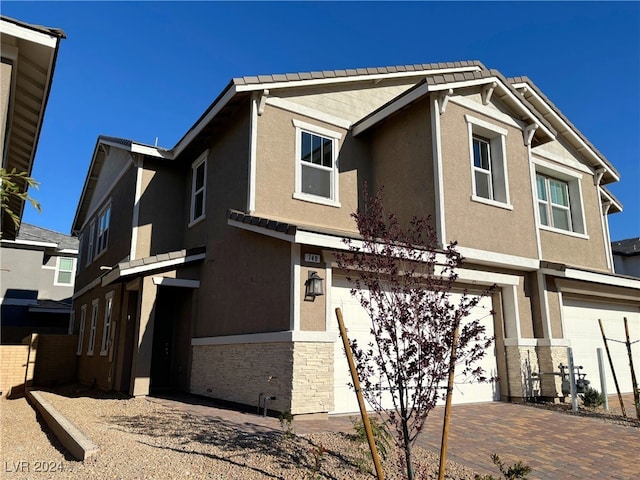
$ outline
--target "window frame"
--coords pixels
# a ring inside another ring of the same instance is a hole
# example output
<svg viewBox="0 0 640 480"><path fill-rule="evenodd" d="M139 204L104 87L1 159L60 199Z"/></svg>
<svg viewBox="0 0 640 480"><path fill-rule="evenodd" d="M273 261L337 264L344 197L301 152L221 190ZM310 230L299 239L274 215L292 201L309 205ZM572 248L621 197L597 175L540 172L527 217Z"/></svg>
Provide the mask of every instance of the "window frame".
<svg viewBox="0 0 640 480"><path fill-rule="evenodd" d="M90 224L89 231L89 235L87 249L87 259L86 264L89 265L93 262L94 256L94 249L95 231L95 227L96 223L95 219L92 219Z"/></svg>
<svg viewBox="0 0 640 480"><path fill-rule="evenodd" d="M72 287L74 284L74 280L76 276L77 265L77 261L74 257L58 256L56 260L55 274L54 279L54 285L59 286ZM71 260L71 270L61 270L61 264L62 260ZM61 282L59 279L59 273L70 273L69 282Z"/></svg>
<svg viewBox="0 0 640 480"><path fill-rule="evenodd" d="M295 119L292 122L295 129L295 180L294 191L292 198L304 201L335 207L340 207L339 194L339 152L340 142L343 135L338 132L314 125ZM330 172L330 197L326 197L305 192L302 191L302 172L306 162L302 161L302 134L304 133L331 140L332 150L331 158L332 164L331 168L320 165L308 164L308 167Z"/></svg>
<svg viewBox="0 0 640 480"><path fill-rule="evenodd" d="M198 223L206 218L207 175L208 167L208 158L209 150L205 150L192 164L190 206L189 227ZM195 217L196 203L196 196L202 193L202 212L200 216ZM197 173L200 167L203 167L203 185L197 189L196 185Z"/></svg>
<svg viewBox="0 0 640 480"><path fill-rule="evenodd" d="M75 264L76 268L75 269L75 277L77 278L79 275L82 264L82 262L83 254L82 256L84 245L84 235L85 234L81 233L78 238L78 253L77 258Z"/></svg>
<svg viewBox="0 0 640 480"><path fill-rule="evenodd" d="M537 225L539 229L576 237L585 238L589 238L586 226L584 203L584 198L582 192L582 174L561 166L536 158L533 159L535 170L533 173L534 177L535 197L535 216ZM561 182L567 186L567 190L569 219L571 230L566 230L562 228L556 227L552 224L552 204L549 189L549 179ZM543 177L545 180L547 211L547 215L550 219L550 225L543 224L540 213L540 205L541 201L538 190L538 176Z"/></svg>
<svg viewBox="0 0 640 480"><path fill-rule="evenodd" d="M113 317L113 303L114 291L109 291L105 296L105 313L103 321L103 328L101 345L100 356L106 356L109 352L111 345L111 332L113 324L112 315Z"/></svg>
<svg viewBox="0 0 640 480"><path fill-rule="evenodd" d="M95 251L94 255L94 259L96 259L103 255L107 251L109 238L111 215L111 201L100 211L96 218L95 223L97 227L95 230L95 236L94 247ZM108 217L105 228L101 230L101 224L102 220L105 216Z"/></svg>
<svg viewBox="0 0 640 480"><path fill-rule="evenodd" d="M86 315L87 305L83 304L81 307L80 323L79 327L78 342L77 346L76 355L81 355L82 353L83 344L86 325Z"/></svg>
<svg viewBox="0 0 640 480"><path fill-rule="evenodd" d="M87 352L87 356L91 356L94 354L96 333L98 316L99 308L99 298L97 298L92 301L92 314L89 339Z"/></svg>
<svg viewBox="0 0 640 480"><path fill-rule="evenodd" d="M467 124L469 148L470 167L472 191L471 200L477 202L506 209L513 210L510 198L506 141L508 133L507 129L466 114L464 117ZM484 141L488 146L489 170L475 166L475 140ZM489 198L479 195L476 173L487 174L489 175Z"/></svg>

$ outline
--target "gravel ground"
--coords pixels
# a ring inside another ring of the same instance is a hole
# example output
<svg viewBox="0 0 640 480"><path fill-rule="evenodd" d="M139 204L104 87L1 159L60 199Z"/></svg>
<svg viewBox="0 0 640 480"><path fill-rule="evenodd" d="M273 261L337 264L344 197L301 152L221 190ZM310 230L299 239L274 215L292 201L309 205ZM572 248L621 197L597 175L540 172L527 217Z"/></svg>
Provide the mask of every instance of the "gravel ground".
<svg viewBox="0 0 640 480"><path fill-rule="evenodd" d="M0 416L2 420L1 465L0 477L8 479L205 479L372 479L376 476L364 470L365 449L350 435L342 433L319 433L306 436L287 435L279 430L258 434L243 433L230 423L179 412L141 398L118 398L111 394L92 392L92 396L72 396L43 392L44 397L51 403L100 447L99 455L84 462L75 461L54 438L26 400L0 400ZM438 456L417 447L414 451L417 479L437 478ZM472 480L475 472L459 464L449 463L447 479ZM384 462L386 479L400 479L398 463L389 458ZM314 455L321 444L327 451L323 455ZM317 469L315 459L320 458Z"/></svg>

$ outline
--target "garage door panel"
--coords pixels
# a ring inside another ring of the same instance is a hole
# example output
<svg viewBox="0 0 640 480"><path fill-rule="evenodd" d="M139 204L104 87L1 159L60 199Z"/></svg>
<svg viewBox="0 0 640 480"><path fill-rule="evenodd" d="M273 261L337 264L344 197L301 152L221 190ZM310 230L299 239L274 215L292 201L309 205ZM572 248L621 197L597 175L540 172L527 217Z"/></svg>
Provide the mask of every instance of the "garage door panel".
<svg viewBox="0 0 640 480"><path fill-rule="evenodd" d="M601 318L606 337L617 341L608 341L609 350L611 355L621 392L626 393L633 391L628 355L625 340L624 317L628 320L630 338L632 342L640 338L640 308L622 304L611 304L568 297L563 300L563 316L564 336L571 341L573 351L574 363L583 367L582 372L586 373L593 387L600 390L600 383L596 352L597 348L602 348L604 358L608 394L616 393L613 375L606 354L598 320ZM640 342L632 345L632 352L636 374L640 371Z"/></svg>
<svg viewBox="0 0 640 480"><path fill-rule="evenodd" d="M370 319L367 313L361 306L359 301L350 294L351 285L344 278L334 277L334 285L331 292L333 309L341 308L347 331L350 340L357 339L359 346L364 349L372 339L370 332ZM358 411L357 400L353 389L348 386L351 381L348 365L340 337L334 349L334 388L335 410L331 413L350 413ZM491 383L482 384L469 382L461 375L457 375L452 402L457 403L471 403L495 400L499 399L499 390L497 384ZM491 299L487 297L483 299L473 312L471 318L478 318L486 329L486 335L494 336L493 317L490 313L492 308ZM497 376L495 349L493 345L479 364L492 376ZM394 408L390 393L386 387L386 382L381 382L382 387L376 392L385 408ZM336 318L332 315L330 329L335 332L339 331Z"/></svg>

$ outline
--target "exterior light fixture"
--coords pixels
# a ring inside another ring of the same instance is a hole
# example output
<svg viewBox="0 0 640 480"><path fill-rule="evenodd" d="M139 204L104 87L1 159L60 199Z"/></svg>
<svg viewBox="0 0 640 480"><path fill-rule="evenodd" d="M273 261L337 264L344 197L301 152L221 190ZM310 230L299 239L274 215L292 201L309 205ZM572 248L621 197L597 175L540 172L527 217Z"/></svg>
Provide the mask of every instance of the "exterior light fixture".
<svg viewBox="0 0 640 480"><path fill-rule="evenodd" d="M308 278L305 282L305 298L310 297L314 298L320 296L324 294L323 289L323 279L314 270L308 273Z"/></svg>

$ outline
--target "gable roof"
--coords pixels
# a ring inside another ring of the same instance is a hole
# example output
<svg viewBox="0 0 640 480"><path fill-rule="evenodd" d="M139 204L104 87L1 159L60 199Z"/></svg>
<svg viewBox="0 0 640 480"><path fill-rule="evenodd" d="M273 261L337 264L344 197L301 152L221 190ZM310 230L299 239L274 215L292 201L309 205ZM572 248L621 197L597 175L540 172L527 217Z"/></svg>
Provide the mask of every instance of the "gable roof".
<svg viewBox="0 0 640 480"><path fill-rule="evenodd" d="M602 169L603 173L603 183L609 183L621 180L618 172L608 160L537 86L527 76L517 76L506 80L529 102L538 110L543 117L550 122L562 136L568 140L570 144L589 160L596 169Z"/></svg>
<svg viewBox="0 0 640 480"><path fill-rule="evenodd" d="M26 172L30 177L32 169L45 112L51 87L60 40L67 37L61 29L34 25L4 16L0 16L0 33L2 48L2 60L11 66L11 77L5 129L3 140L2 166L9 171ZM14 239L18 231L8 213L3 212L1 221L3 239ZM13 195L9 200L9 207L21 220L24 209L25 200ZM18 181L23 193L27 188L26 182Z"/></svg>
<svg viewBox="0 0 640 480"><path fill-rule="evenodd" d="M90 201L97 184L99 176L101 171L109 148L116 148L130 152L134 154L140 154L157 158L169 159L173 158L171 152L163 148L142 143L127 139L116 137L103 135L99 135L96 143L89 168L81 194L71 228L72 234L78 234L84 222L88 213L92 213L88 211Z"/></svg>
<svg viewBox="0 0 640 480"><path fill-rule="evenodd" d="M433 92L442 92L447 96L454 90L484 85L497 91L493 95L497 96L514 110L521 120L537 125L534 135L541 143L554 139L557 133L549 122L528 102L513 88L509 82L499 71L492 69L486 69L481 71L444 73L428 76L413 88L408 90L354 124L353 129L354 136L360 134L385 119L397 111Z"/></svg>
<svg viewBox="0 0 640 480"><path fill-rule="evenodd" d="M409 78L448 72L466 72L486 70L485 66L478 60L452 62L361 68L338 70L247 76L234 78L172 149L175 159L179 156L196 136L230 103L239 96L249 94L250 92L274 89L336 84L369 80L378 81L395 78Z"/></svg>

